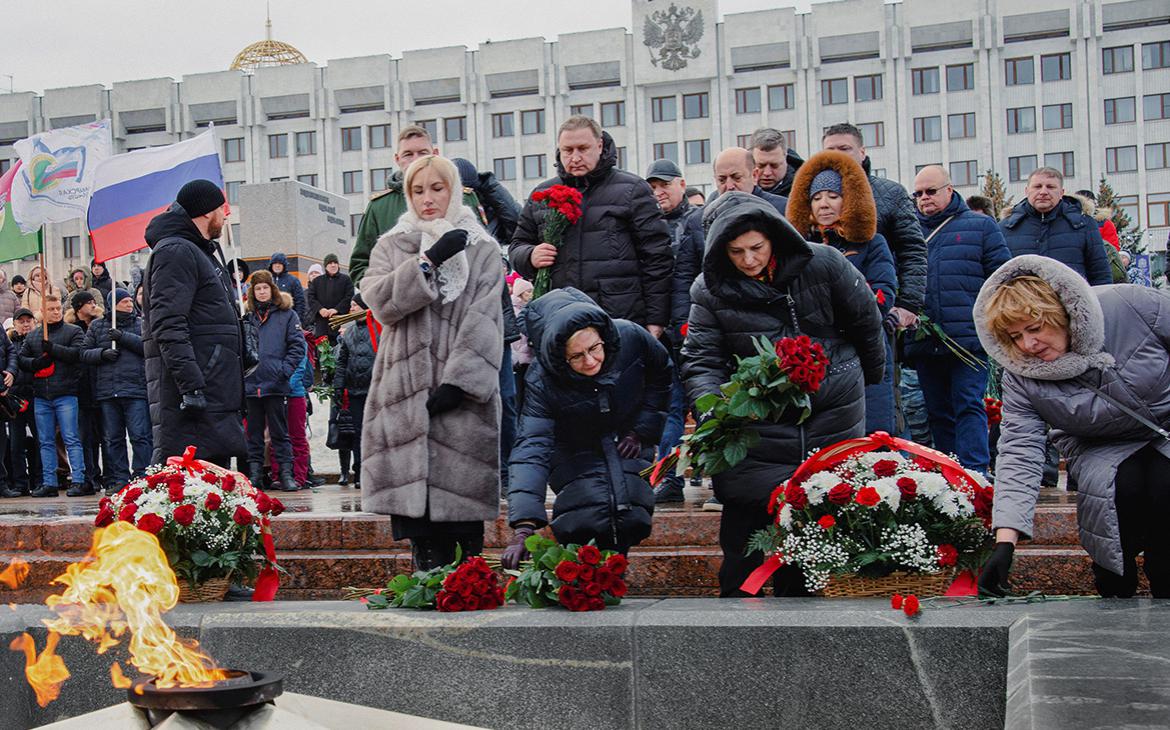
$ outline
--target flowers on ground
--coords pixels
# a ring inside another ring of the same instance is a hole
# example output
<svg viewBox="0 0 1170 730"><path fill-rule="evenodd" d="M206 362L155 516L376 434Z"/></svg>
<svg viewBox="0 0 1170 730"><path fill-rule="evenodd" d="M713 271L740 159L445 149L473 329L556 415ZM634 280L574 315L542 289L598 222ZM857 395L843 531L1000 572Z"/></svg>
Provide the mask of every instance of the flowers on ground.
<svg viewBox="0 0 1170 730"><path fill-rule="evenodd" d="M499 583L499 576L491 570L484 558L476 556L463 560L461 547L457 547L454 562L429 570L397 575L389 581L385 589L377 589L359 598L370 609L398 608L435 609L441 612L454 612L495 609L504 603L504 589Z"/></svg>
<svg viewBox="0 0 1170 730"><path fill-rule="evenodd" d="M536 608L560 605L572 611L602 610L608 605L617 605L627 592L624 575L628 567L628 559L619 553L601 550L592 544L562 546L540 535L531 535L524 544L532 556L532 564L521 571L506 571L515 577L508 585L506 595L508 599Z"/></svg>

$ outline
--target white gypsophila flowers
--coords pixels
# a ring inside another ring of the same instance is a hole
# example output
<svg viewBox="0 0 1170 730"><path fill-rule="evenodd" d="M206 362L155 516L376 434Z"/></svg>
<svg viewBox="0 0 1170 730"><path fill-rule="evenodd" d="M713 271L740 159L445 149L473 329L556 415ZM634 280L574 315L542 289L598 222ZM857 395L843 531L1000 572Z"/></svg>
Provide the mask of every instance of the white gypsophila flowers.
<svg viewBox="0 0 1170 730"><path fill-rule="evenodd" d="M832 574L845 568L849 561L852 546L846 540L836 541L830 540L827 531L814 524L809 526L807 535L790 535L785 538L782 551L788 561L799 565L805 577L806 588L811 591L821 590L827 585Z"/></svg>
<svg viewBox="0 0 1170 730"><path fill-rule="evenodd" d="M939 571L937 546L930 542L923 527L918 524L904 524L882 529L880 550L889 554L894 562L904 567L928 573L935 573Z"/></svg>

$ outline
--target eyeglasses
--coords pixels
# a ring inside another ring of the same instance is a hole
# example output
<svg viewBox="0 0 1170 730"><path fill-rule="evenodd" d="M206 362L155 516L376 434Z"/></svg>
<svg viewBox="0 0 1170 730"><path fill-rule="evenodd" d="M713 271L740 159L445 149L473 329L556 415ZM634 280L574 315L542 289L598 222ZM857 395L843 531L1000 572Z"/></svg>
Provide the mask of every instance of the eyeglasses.
<svg viewBox="0 0 1170 730"><path fill-rule="evenodd" d="M917 199L924 195L932 197L942 190L947 188L935 188L931 187L921 191L917 190L910 193L912 198Z"/></svg>
<svg viewBox="0 0 1170 730"><path fill-rule="evenodd" d="M587 354L592 360L597 360L604 352L604 341L598 341L584 352L572 355L567 358L567 362L571 365L576 365L582 362Z"/></svg>

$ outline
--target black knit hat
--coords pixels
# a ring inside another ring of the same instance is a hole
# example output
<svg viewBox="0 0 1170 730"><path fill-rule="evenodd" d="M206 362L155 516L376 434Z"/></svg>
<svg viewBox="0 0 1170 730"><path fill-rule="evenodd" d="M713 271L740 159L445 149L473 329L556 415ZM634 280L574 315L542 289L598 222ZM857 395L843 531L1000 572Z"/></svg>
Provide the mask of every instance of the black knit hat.
<svg viewBox="0 0 1170 730"><path fill-rule="evenodd" d="M325 266L329 265L331 263L339 263L339 257L334 253L329 253L324 256L323 262Z"/></svg>
<svg viewBox="0 0 1170 730"><path fill-rule="evenodd" d="M204 179L198 179L186 183L177 194L176 201L186 212L192 218L196 218L211 212L224 205L225 201L223 193L217 185L211 181Z"/></svg>
<svg viewBox="0 0 1170 730"><path fill-rule="evenodd" d="M27 285L27 281L23 276L18 274L13 277L10 283L12 285L19 284L23 284Z"/></svg>
<svg viewBox="0 0 1170 730"><path fill-rule="evenodd" d="M84 306L90 302L95 301L95 297L87 290L79 290L74 292L70 298L70 305L75 312L80 310Z"/></svg>

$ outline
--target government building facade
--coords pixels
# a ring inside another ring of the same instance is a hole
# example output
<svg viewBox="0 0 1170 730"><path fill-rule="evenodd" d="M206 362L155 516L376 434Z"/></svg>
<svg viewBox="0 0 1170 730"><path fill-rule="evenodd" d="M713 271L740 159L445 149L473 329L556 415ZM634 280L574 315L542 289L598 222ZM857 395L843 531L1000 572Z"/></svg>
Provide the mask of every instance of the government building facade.
<svg viewBox="0 0 1170 730"><path fill-rule="evenodd" d="M963 195L976 194L988 169L999 173L1016 201L1022 197L1025 175L1040 164L1064 170L1067 189L1093 188L1107 176L1122 205L1154 246L1164 245L1170 221L1170 4L1164 0L959 0L955 2L856 0L816 3L807 14L784 8L719 16L716 0L633 0L632 27L560 34L556 41L528 38L327 61L299 63L295 50L278 65L76 87L0 95L0 169L13 164L13 142L32 133L109 117L118 151L169 144L215 126L229 198L238 202L240 185L290 179L344 196L350 201L352 235L366 202L392 174L395 137L405 124L424 124L445 156L466 158L497 176L521 200L536 183L554 174L556 127L571 114L590 114L614 137L623 168L641 173L655 157L678 161L689 183L707 191L712 188L711 162L722 147L740 145L761 125L780 129L803 157L818 149L823 128L845 120L861 127L875 172L909 185L918 167L942 163ZM46 246L54 274L91 257L79 223L50 226ZM237 204L232 213L237 225L249 212ZM247 257L266 256L243 240Z"/></svg>

